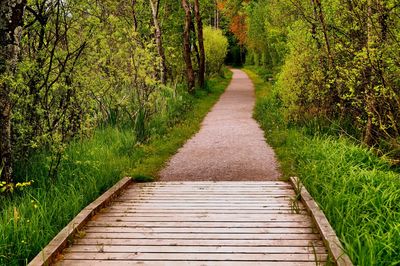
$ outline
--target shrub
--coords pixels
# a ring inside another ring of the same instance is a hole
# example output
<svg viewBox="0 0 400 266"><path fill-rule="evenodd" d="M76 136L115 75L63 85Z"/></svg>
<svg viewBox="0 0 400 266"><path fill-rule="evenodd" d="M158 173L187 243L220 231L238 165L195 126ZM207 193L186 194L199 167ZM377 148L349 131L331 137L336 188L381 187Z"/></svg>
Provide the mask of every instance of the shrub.
<svg viewBox="0 0 400 266"><path fill-rule="evenodd" d="M206 71L208 75L219 73L223 64L228 51L228 41L226 37L225 37L220 29L215 29L207 25L204 29L204 45L206 56Z"/></svg>

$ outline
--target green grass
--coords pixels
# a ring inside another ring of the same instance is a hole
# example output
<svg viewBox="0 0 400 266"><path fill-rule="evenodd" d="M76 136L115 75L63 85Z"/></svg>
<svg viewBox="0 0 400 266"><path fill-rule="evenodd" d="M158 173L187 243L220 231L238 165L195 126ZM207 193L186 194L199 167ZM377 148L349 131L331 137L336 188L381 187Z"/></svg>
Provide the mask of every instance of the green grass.
<svg viewBox="0 0 400 266"><path fill-rule="evenodd" d="M274 148L281 164L281 169L286 178L295 174L300 177L305 186L321 207L343 244L345 249L355 265L400 265L400 177L399 170L391 167L384 158L380 158L371 151L342 136L334 136L312 131L308 128L294 125L288 125L282 117L282 107L274 89L273 84L265 82L254 73L254 68L246 70L256 85L257 102L254 115L264 130L268 141Z"/></svg>
<svg viewBox="0 0 400 266"><path fill-rule="evenodd" d="M58 178L54 180L45 179L47 156L41 154L32 159L31 163L18 171L21 175L23 171L27 179L35 180L34 185L21 193L12 197L2 197L0 205L0 265L25 265L82 209L117 182L124 176L133 176L138 182L151 181L169 158L199 129L201 121L229 83L231 76L230 71L225 78L215 78L208 82L207 92L203 91L189 97L185 108L181 108L175 116L173 122L167 120L169 127L152 135L148 143L139 145L135 142L135 135L132 129L128 128L123 129L114 127L109 127L97 130L91 138L71 143L65 153Z"/></svg>

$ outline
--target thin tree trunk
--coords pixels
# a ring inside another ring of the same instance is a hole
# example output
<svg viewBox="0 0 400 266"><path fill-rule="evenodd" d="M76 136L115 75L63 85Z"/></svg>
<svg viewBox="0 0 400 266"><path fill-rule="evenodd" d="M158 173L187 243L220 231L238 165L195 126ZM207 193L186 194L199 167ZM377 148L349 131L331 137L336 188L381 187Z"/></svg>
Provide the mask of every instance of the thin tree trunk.
<svg viewBox="0 0 400 266"><path fill-rule="evenodd" d="M161 82L166 85L167 79L167 71L165 54L163 45L162 40L162 33L158 19L159 4L159 0L153 1L155 0L149 0L151 7L152 11L153 21L155 28L155 37L158 53L161 59L161 67L160 65L161 73Z"/></svg>
<svg viewBox="0 0 400 266"><path fill-rule="evenodd" d="M202 18L200 12L200 7L199 0L195 0L194 8L196 20L197 28L197 35L199 46L200 57L199 66L199 75L198 77L199 85L202 89L204 87L205 77L205 51L204 46L203 31L203 27Z"/></svg>
<svg viewBox="0 0 400 266"><path fill-rule="evenodd" d="M188 0L182 0L181 4L185 12L185 21L183 34L184 46L184 58L186 66L186 73L188 86L188 90L191 94L192 93L194 92L195 84L195 78L192 64L191 59L191 55L190 34L190 29L192 21L190 7L187 1Z"/></svg>
<svg viewBox="0 0 400 266"><path fill-rule="evenodd" d="M328 31L324 16L322 7L321 0L315 0L315 2L318 8L318 16L322 27L325 43L328 57L329 61L331 67L334 67L334 61L333 56L331 51L331 47L328 35Z"/></svg>
<svg viewBox="0 0 400 266"><path fill-rule="evenodd" d="M365 129L363 142L370 147L372 143L373 136L372 138L373 126L374 126L372 120L373 120L374 102L374 97L372 91L373 86L372 81L372 67L369 65L367 65L365 70L366 84L366 101L367 123ZM367 36L366 45L368 57L370 56L371 43L373 38L372 33L372 4L371 0L367 0L367 17L366 26Z"/></svg>
<svg viewBox="0 0 400 266"><path fill-rule="evenodd" d="M136 0L132 0L131 7L132 9L133 23L134 30L136 33L138 26L137 20L135 7L136 5ZM149 1L152 2L151 0Z"/></svg>
<svg viewBox="0 0 400 266"><path fill-rule="evenodd" d="M23 14L26 4L26 0L3 0L0 4L0 76L5 75L14 75L17 66L19 51L19 44L22 27ZM2 169L0 179L8 183L13 181L12 178L12 154L11 131L12 105L10 97L11 90L7 83L2 82L0 85L0 169Z"/></svg>

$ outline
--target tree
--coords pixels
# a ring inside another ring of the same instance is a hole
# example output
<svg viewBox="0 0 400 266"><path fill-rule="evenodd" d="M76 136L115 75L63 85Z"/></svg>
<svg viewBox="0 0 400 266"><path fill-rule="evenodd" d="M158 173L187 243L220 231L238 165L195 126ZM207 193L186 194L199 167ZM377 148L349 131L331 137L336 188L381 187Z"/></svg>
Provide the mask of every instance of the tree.
<svg viewBox="0 0 400 266"><path fill-rule="evenodd" d="M205 71L205 53L203 35L203 27L202 18L200 12L200 7L199 0L195 0L194 3L194 8L196 20L197 28L197 37L199 45L200 54L199 67L198 79L200 87L204 87Z"/></svg>
<svg viewBox="0 0 400 266"><path fill-rule="evenodd" d="M0 7L0 162L1 176L0 180L3 180L8 183L12 182L12 157L11 134L12 103L10 98L11 90L9 80L15 73L17 65L20 47L20 39L23 22L23 15L26 4L26 0L6 0L1 2Z"/></svg>
<svg viewBox="0 0 400 266"><path fill-rule="evenodd" d="M183 51L186 68L186 74L188 89L189 92L192 93L194 92L195 84L195 79L192 62L191 59L191 51L190 30L192 22L192 15L191 13L189 4L187 0L182 0L181 3L185 13L184 25L183 38L184 43L183 44Z"/></svg>
<svg viewBox="0 0 400 266"><path fill-rule="evenodd" d="M160 0L149 0L152 11L153 23L154 23L155 31L155 39L157 46L158 53L160 57L161 61L161 82L166 85L167 77L167 71L165 54L163 45L162 40L162 33L158 19L159 9Z"/></svg>

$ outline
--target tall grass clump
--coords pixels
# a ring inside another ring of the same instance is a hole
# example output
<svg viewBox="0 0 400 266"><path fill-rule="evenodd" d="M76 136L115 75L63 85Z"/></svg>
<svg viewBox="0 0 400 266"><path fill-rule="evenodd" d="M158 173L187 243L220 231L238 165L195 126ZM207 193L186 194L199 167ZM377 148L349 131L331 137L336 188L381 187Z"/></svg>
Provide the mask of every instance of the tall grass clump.
<svg viewBox="0 0 400 266"><path fill-rule="evenodd" d="M281 163L281 169L286 177L293 175L299 176L308 190L321 207L340 239L346 251L355 265L400 265L400 169L391 166L384 157L379 157L372 151L344 136L334 135L329 131L312 124L300 126L288 123L284 117L281 103L272 83L266 83L253 72L246 69L256 86L257 102L254 115L264 130L268 141L274 148Z"/></svg>
<svg viewBox="0 0 400 266"><path fill-rule="evenodd" d="M126 126L105 126L96 130L90 138L78 139L69 144L64 153L57 177L53 179L47 178L49 158L46 152L39 153L32 157L30 161L16 167L16 173L27 180L34 180L32 186L11 195L0 195L0 265L25 265L72 219L86 206L118 181L124 176L137 177L138 181L149 181L155 177L168 158L176 152L179 147L199 129L200 123L206 114L219 97L226 87L231 77L227 72L225 78L220 77L209 81L207 92L198 93L194 96L184 95L175 95L175 101L170 94L167 107L150 121L147 129L150 133L146 143L137 142L136 133L132 127Z"/></svg>

